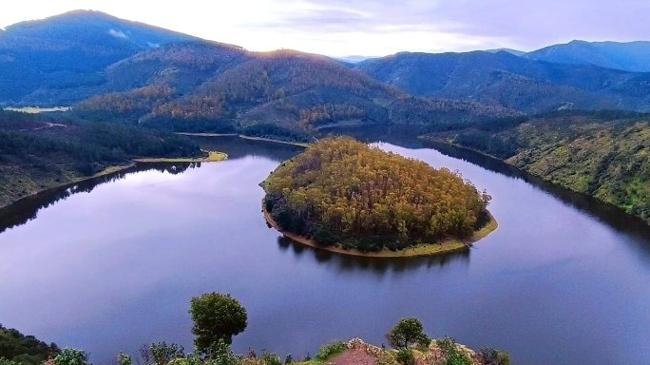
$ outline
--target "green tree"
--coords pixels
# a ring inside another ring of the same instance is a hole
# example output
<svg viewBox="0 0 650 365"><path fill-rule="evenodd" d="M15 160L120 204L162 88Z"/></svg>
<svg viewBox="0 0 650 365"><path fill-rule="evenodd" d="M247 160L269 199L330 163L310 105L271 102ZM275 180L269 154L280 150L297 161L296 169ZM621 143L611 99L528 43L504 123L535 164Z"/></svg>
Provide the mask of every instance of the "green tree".
<svg viewBox="0 0 650 365"><path fill-rule="evenodd" d="M417 318L406 318L399 321L397 325L388 333L387 337L392 347L399 349L405 349L412 345L417 344L423 346L428 346L430 340L424 331L422 323Z"/></svg>
<svg viewBox="0 0 650 365"><path fill-rule="evenodd" d="M63 349L54 359L55 365L89 365L88 358L87 354L85 352L73 349Z"/></svg>
<svg viewBox="0 0 650 365"><path fill-rule="evenodd" d="M247 313L244 307L235 299L228 294L213 293L204 294L191 300L191 307L190 311L194 324L192 331L195 336L195 345L198 352L209 354L212 348L221 341L229 345L232 343L232 336L236 335L243 331L247 325Z"/></svg>

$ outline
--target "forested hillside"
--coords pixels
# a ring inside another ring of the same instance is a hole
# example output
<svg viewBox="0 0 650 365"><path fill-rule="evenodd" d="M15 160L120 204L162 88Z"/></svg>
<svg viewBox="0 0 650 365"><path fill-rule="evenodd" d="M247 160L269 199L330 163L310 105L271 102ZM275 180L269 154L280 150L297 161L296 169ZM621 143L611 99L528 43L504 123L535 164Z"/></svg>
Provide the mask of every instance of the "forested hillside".
<svg viewBox="0 0 650 365"><path fill-rule="evenodd" d="M76 11L41 20L22 22L8 27L0 33L0 104L23 105L67 105L102 91L105 83L104 74L106 67L144 50L155 48L165 44L196 39L192 37L139 23L122 20L103 13L90 11Z"/></svg>
<svg viewBox="0 0 650 365"><path fill-rule="evenodd" d="M151 127L176 131L251 132L260 129L271 130L277 135L309 134L322 127L340 124L408 124L424 128L437 124L459 124L492 120L497 118L518 116L518 112L502 107L486 106L476 103L434 99L415 98L378 82L329 58L292 51L281 51L266 53L245 52L239 49L207 44L199 48L194 45L186 44L165 47L138 55L111 68L125 74L153 75L128 91L98 95L75 106L75 113L84 117L137 122ZM189 83L187 74L193 75ZM152 59L157 62L141 62Z"/></svg>
<svg viewBox="0 0 650 365"><path fill-rule="evenodd" d="M129 164L133 157L164 157L195 156L201 153L199 147L189 140L180 136L112 123L64 121L16 113L2 112L0 116L0 207L21 198L47 188L75 181L98 173L111 166Z"/></svg>
<svg viewBox="0 0 650 365"><path fill-rule="evenodd" d="M367 60L358 64L357 68L380 81L390 84L414 95L438 97L473 101L505 107L529 113L536 113L559 109L624 109L645 111L650 109L650 74L619 71L588 65L567 65L530 60L507 52L493 52L478 51L465 53L447 53L437 54L404 52L381 58Z"/></svg>
<svg viewBox="0 0 650 365"><path fill-rule="evenodd" d="M429 135L428 138L441 139L496 156L517 167L532 174L575 191L593 196L603 201L617 206L630 213L650 222L650 124L648 116L636 116L623 113L557 113L551 115L536 117L522 124L482 130L477 128L459 131Z"/></svg>
<svg viewBox="0 0 650 365"><path fill-rule="evenodd" d="M5 360L13 361L17 364L26 365L40 365L46 360L55 355L60 351L56 344L47 344L35 338L35 337L22 334L18 330L4 327L0 324L0 364Z"/></svg>

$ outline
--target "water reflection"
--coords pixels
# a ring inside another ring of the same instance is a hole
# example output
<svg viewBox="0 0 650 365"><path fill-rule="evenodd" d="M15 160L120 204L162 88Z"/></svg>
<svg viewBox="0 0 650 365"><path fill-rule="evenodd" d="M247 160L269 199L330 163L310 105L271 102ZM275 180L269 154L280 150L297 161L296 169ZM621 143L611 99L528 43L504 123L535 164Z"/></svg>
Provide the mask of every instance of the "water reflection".
<svg viewBox="0 0 650 365"><path fill-rule="evenodd" d="M167 164L141 164L109 174L75 183L67 184L63 186L45 190L34 195L26 197L9 206L0 209L0 234L6 230L26 223L36 218L39 210L46 208L75 194L82 193L90 193L97 187L103 184L116 182L124 178L128 174L136 172L151 170L173 174L181 174L189 168L195 168L200 167L200 163L186 163L188 164L177 163Z"/></svg>
<svg viewBox="0 0 650 365"><path fill-rule="evenodd" d="M439 256L421 257L395 258L368 258L339 255L323 250L306 247L285 237L277 237L278 246L282 251L292 254L295 259L313 259L316 263L325 264L331 267L335 267L339 272L368 271L375 273L379 278L389 272L403 273L413 270L417 270L423 267L429 269L435 267L441 268L451 263L462 263L469 266L470 250L454 252Z"/></svg>

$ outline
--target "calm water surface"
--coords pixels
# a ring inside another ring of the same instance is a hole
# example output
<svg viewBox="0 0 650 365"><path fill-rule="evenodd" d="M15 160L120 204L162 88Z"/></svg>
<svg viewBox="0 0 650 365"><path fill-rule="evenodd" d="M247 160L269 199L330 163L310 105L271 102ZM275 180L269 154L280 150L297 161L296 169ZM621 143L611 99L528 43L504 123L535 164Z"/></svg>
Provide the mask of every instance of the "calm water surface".
<svg viewBox="0 0 650 365"><path fill-rule="evenodd" d="M214 143L232 157L223 163L158 168L121 174L101 184L81 184L73 189L54 191L0 213L0 308L0 323L57 344L86 349L97 364L109 364L119 350L134 353L142 344L163 340L191 347L190 318L187 312L190 297L209 291L231 292L249 311L249 327L235 339L234 348L242 353L251 347L302 356L330 340L360 336L377 343L385 342L384 334L401 316L421 317L432 337L449 335L473 347L492 346L510 351L516 364L649 364L650 356L650 233L635 220L585 199L549 189L499 167L447 151L453 158L432 149L381 143L382 148L456 170L494 196L490 208L501 227L466 254L448 257L391 261L363 260L334 256L295 246L267 227L260 212L263 191L258 185L278 164L300 150L289 147L222 138Z"/></svg>

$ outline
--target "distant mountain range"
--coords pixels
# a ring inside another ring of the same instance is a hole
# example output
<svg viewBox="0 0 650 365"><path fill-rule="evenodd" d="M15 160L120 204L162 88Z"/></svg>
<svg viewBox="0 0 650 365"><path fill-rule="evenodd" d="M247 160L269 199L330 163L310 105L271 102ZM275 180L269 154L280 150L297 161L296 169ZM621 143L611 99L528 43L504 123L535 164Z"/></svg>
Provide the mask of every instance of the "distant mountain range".
<svg viewBox="0 0 650 365"><path fill-rule="evenodd" d="M535 113L559 109L623 109L646 111L650 109L650 74L620 71L589 65L571 65L533 60L506 52L475 51L464 53L443 53L439 54L402 52L394 55L360 62L356 67L376 79L394 86L414 95L467 100L514 109L529 113Z"/></svg>
<svg viewBox="0 0 650 365"><path fill-rule="evenodd" d="M637 72L650 72L650 42L646 41L629 42L625 43L613 42L589 42L576 40L566 44L553 45L542 49L525 54L524 57L534 60L577 65L594 65L606 68Z"/></svg>
<svg viewBox="0 0 650 365"><path fill-rule="evenodd" d="M639 111L650 111L650 73L624 71L587 64L591 57L582 52L580 57L559 56L577 52L574 43L525 54L512 50L500 50L436 54L403 52L390 56L363 60L355 55L353 64L323 56L290 51L264 53L250 52L241 47L208 41L93 11L76 11L41 20L19 23L0 32L0 105L74 105L74 110L81 115L126 120L180 130L222 130L247 128L259 124L270 124L291 130L305 130L340 124L379 123L400 123L426 126L470 123L560 109L625 109ZM632 44L594 43L588 49L631 49ZM637 51L624 53L641 67L644 42L634 43Z"/></svg>

